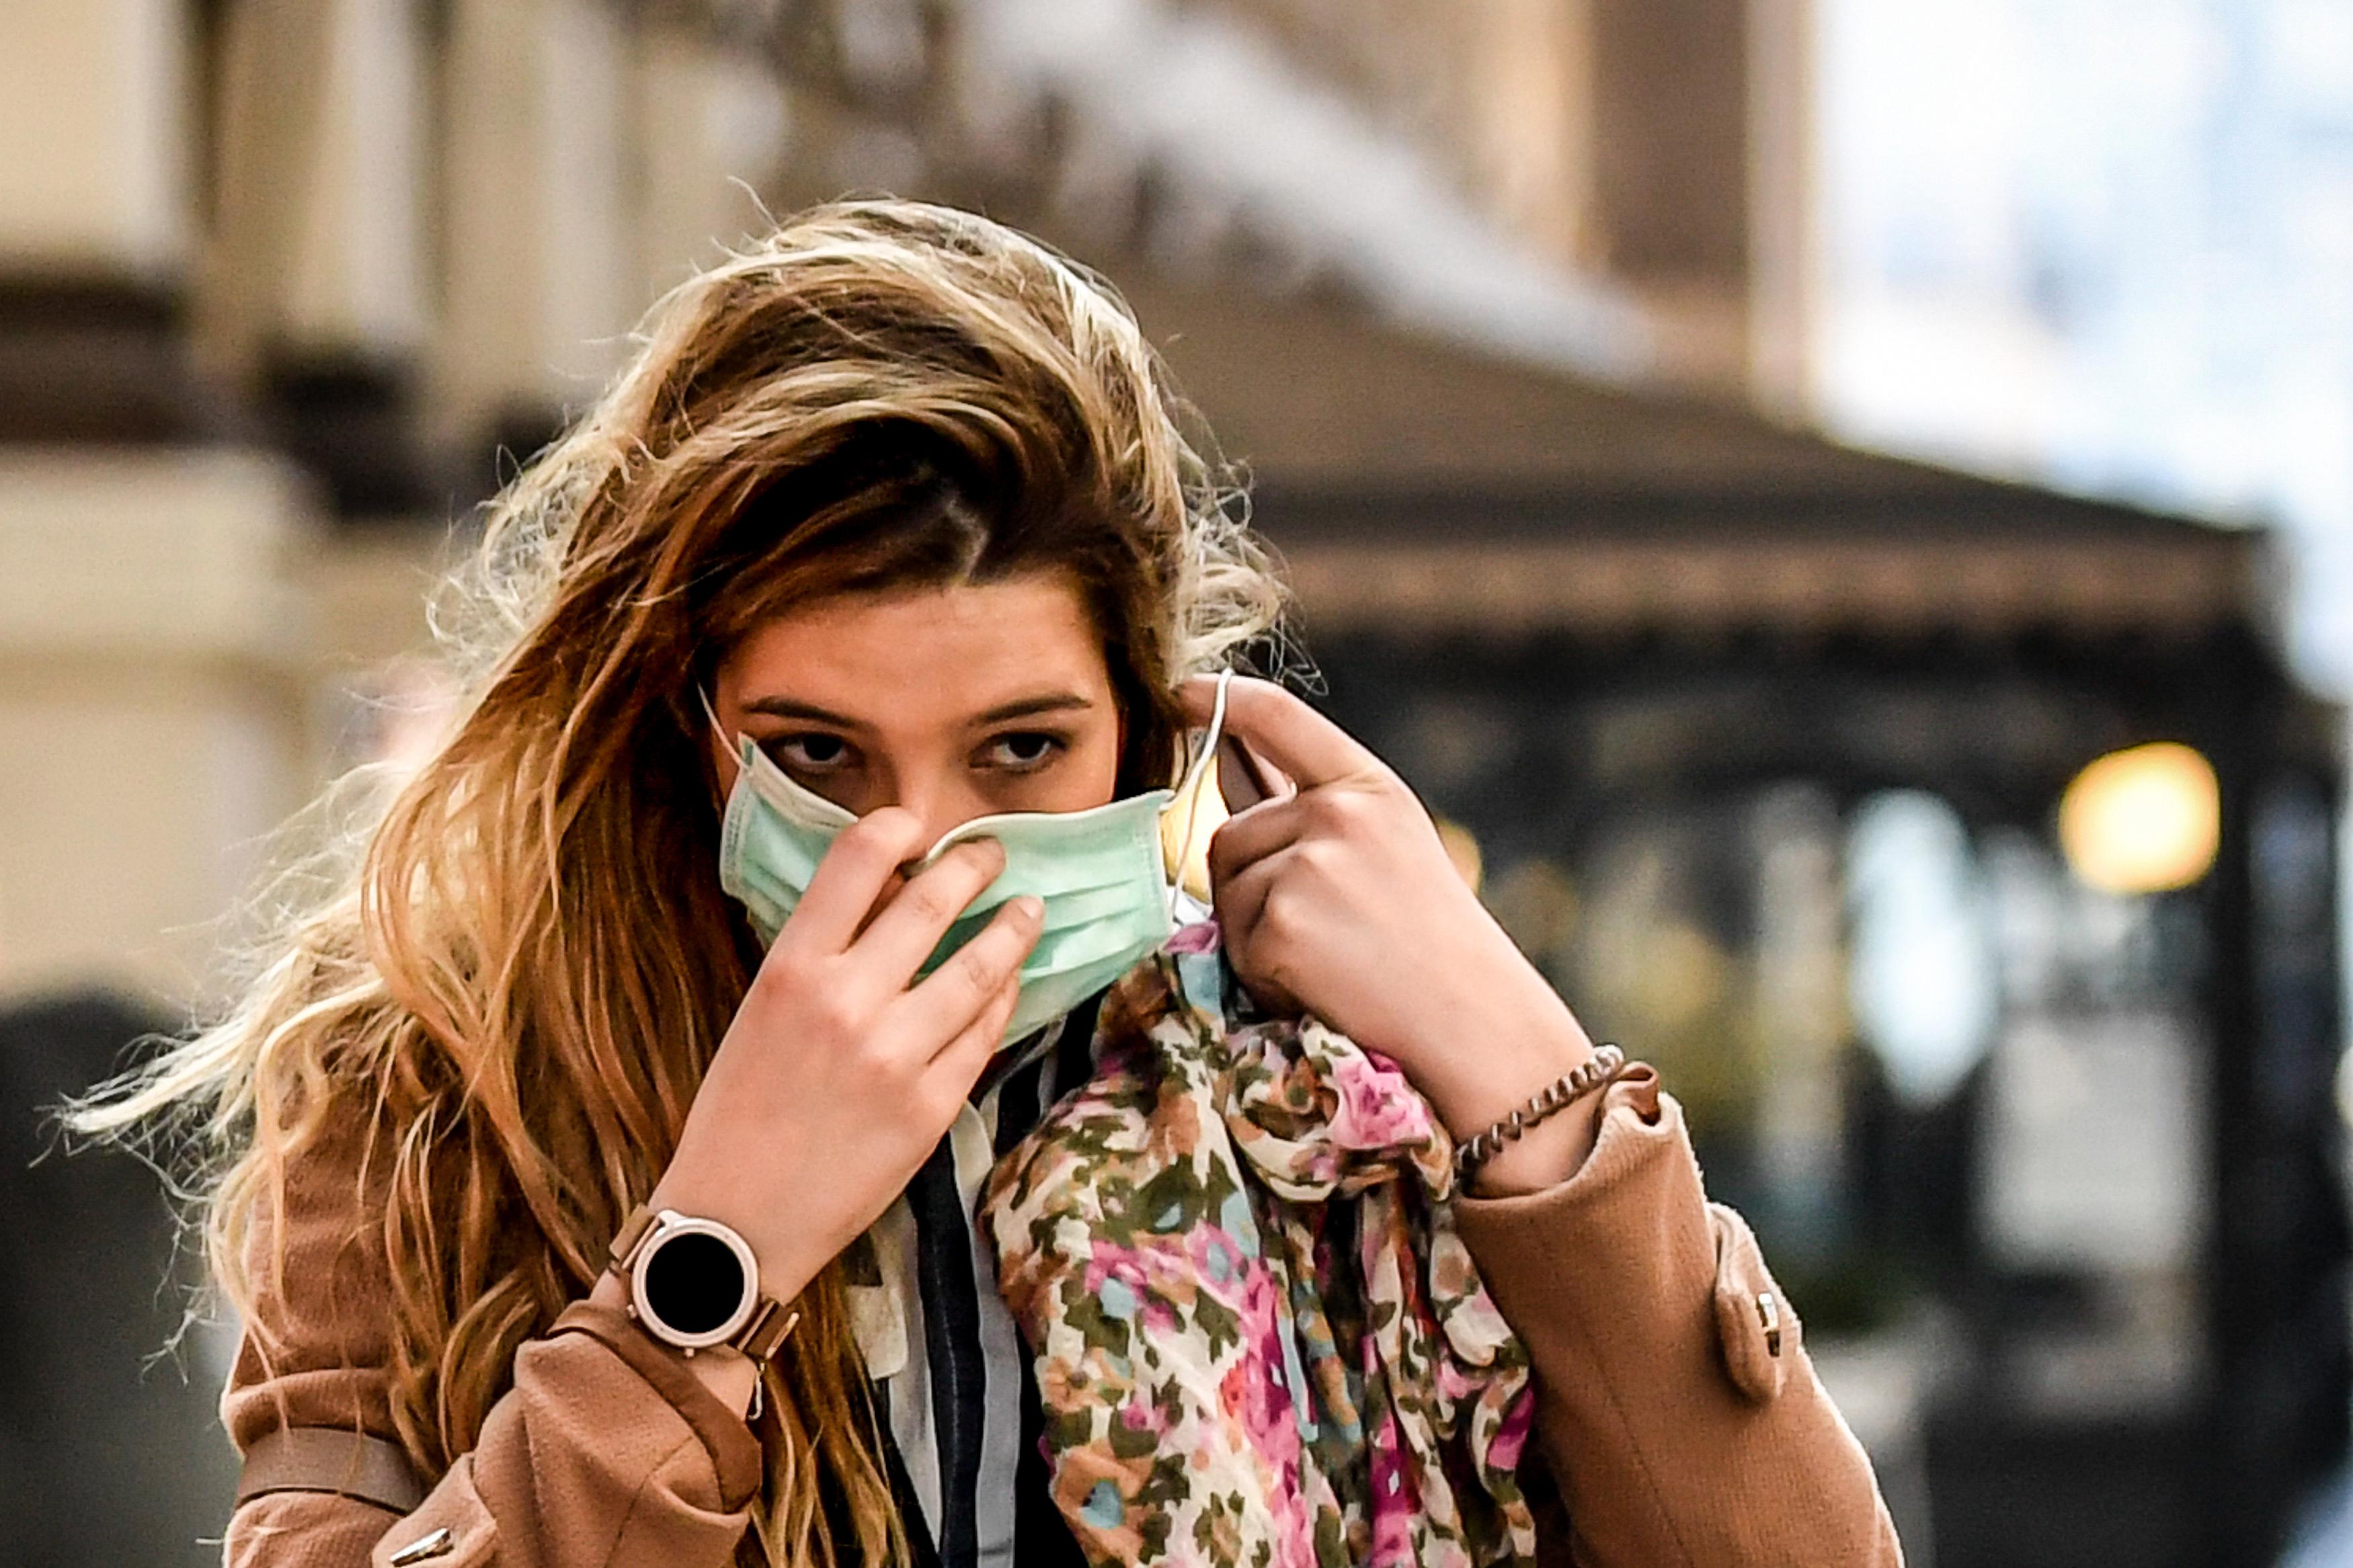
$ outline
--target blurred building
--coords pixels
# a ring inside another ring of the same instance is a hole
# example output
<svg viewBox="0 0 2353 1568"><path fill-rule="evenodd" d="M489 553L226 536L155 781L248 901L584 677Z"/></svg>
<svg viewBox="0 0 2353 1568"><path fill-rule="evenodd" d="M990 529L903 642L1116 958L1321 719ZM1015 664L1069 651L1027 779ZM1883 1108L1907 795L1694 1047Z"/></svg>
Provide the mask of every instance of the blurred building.
<svg viewBox="0 0 2353 1568"><path fill-rule="evenodd" d="M1820 268L1810 0L24 0L0 18L0 1125L20 1166L43 1136L17 1110L101 1073L137 1032L207 1006L269 830L343 763L404 745L404 715L434 700L421 605L478 500L601 385L646 302L769 210L877 187L971 204L1057 238L1119 279L1258 489L1259 517L1290 556L1335 710L1381 745L1483 856L1488 899L1594 1024L1662 1060L1692 1109L1716 1185L1756 1214L1891 1485L1915 1562L2259 1563L2304 1484L2343 1452L2347 1391L2336 1073L2333 718L2286 682L2268 639L2261 540L1846 452L1780 426L1812 405ZM151 1380L79 1406L21 1371L4 1388L15 1508L47 1563L201 1561L225 1489L226 1447L195 1426L216 1369L192 1340L193 1400ZM2096 891L2062 854L2059 802L2088 763L2153 742L2187 745L2213 770L2211 864L2168 890ZM168 1223L141 1185L89 1161L46 1172L8 1213L127 1279L163 1276ZM0 1278L0 1341L113 1367L159 1342L170 1318L79 1319L37 1273ZM65 1470L158 1478L107 1532L55 1526Z"/></svg>
<svg viewBox="0 0 2353 1568"><path fill-rule="evenodd" d="M2269 1563L2303 1501L2345 1454L2348 1393L2334 893L2341 716L2289 680L2266 627L2263 537L1847 451L1713 406L1624 394L1396 337L1335 314L1144 295L1145 319L1185 321L1170 349L1179 374L1257 468L1256 516L1293 568L1333 712L1397 765L1475 850L1487 901L1599 1037L1636 1043L1684 1101L1713 1192L1751 1216L1810 1325L1810 1345L1880 1466L1913 1562L1978 1565ZM1312 422L1297 418L1299 364L1317 367Z"/></svg>
<svg viewBox="0 0 2353 1568"><path fill-rule="evenodd" d="M12 816L51 825L0 847L0 975L16 989L106 980L185 1003L200 995L216 917L252 874L255 842L350 745L352 716L313 700L322 669L353 679L420 640L419 593L452 522L602 384L642 306L762 213L852 188L898 187L973 203L1068 239L1124 278L1331 300L1619 376L1660 373L1724 391L1745 385L1762 335L1749 180L1771 116L1730 112L1754 47L1723 3L1385 4L1345 28L1307 0L1250 5L724 0L641 5L580 0L26 0L10 9L0 62L0 135L24 153L0 163L0 584L5 658L30 674L5 698ZM89 843L135 844L145 872L127 894L71 873Z"/></svg>

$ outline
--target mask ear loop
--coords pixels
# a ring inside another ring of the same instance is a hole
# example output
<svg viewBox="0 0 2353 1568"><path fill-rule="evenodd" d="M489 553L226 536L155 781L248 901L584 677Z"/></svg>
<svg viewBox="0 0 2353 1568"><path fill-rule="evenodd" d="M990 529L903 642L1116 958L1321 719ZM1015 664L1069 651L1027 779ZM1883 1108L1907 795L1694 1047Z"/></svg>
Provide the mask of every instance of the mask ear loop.
<svg viewBox="0 0 2353 1568"><path fill-rule="evenodd" d="M1174 921L1183 892L1184 868L1189 865L1200 811L1198 789L1219 748L1226 719L1229 688L1234 673L1230 668L1219 672L1211 719L1202 746L1192 761L1178 786L1177 797L1185 803L1186 820L1168 897L1169 918Z"/></svg>
<svg viewBox="0 0 2353 1568"><path fill-rule="evenodd" d="M715 710L708 689L698 684L698 697L714 733L721 742L742 761L741 737L731 737Z"/></svg>

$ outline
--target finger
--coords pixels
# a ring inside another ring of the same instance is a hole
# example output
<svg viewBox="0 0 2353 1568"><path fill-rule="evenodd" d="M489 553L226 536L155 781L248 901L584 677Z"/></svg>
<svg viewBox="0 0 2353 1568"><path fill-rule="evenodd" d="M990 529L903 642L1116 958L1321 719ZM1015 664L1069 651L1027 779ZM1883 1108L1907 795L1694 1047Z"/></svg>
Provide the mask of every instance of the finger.
<svg viewBox="0 0 2353 1568"><path fill-rule="evenodd" d="M1275 683L1238 675L1230 681L1227 701L1227 728L1240 736L1263 759L1288 774L1303 789L1383 767L1378 758L1334 722ZM1177 694L1187 713L1198 722L1207 723L1214 713L1218 681L1212 678L1197 678L1185 683Z"/></svg>
<svg viewBox="0 0 2353 1568"><path fill-rule="evenodd" d="M1262 802L1297 793L1294 784L1277 769L1257 758L1237 735L1226 734L1219 741L1216 768L1218 787L1229 815L1237 815Z"/></svg>
<svg viewBox="0 0 2353 1568"><path fill-rule="evenodd" d="M1280 872L1279 856L1261 859L1228 876L1215 879L1213 886L1213 903L1219 924L1229 949L1239 955L1250 945L1269 895Z"/></svg>
<svg viewBox="0 0 2353 1568"><path fill-rule="evenodd" d="M1008 901L983 929L933 973L913 987L900 1005L916 1007L936 1021L944 1037L951 1037L978 1016L1005 984L1018 975L1020 965L1036 943L1042 926L1042 905L1037 898L1026 896Z"/></svg>
<svg viewBox="0 0 2353 1568"><path fill-rule="evenodd" d="M1309 827L1297 796L1266 802L1230 817L1220 825L1209 841L1208 858L1213 887L1300 839Z"/></svg>
<svg viewBox="0 0 2353 1568"><path fill-rule="evenodd" d="M780 941L827 953L841 953L852 942L889 880L902 863L922 851L924 825L913 812L887 806L866 815L837 836L819 863Z"/></svg>
<svg viewBox="0 0 2353 1568"><path fill-rule="evenodd" d="M928 1069L937 1073L953 1087L956 1100L965 1098L1000 1045L1018 999L1019 989L1018 974L1008 979L978 1016L948 1041L932 1059Z"/></svg>
<svg viewBox="0 0 2353 1568"><path fill-rule="evenodd" d="M913 877L888 899L852 944L861 962L871 962L893 990L902 989L955 921L1005 868L1005 851L996 840L988 839L962 842Z"/></svg>
<svg viewBox="0 0 2353 1568"><path fill-rule="evenodd" d="M1280 949L1271 949L1262 928L1268 899L1282 874L1282 855L1279 853L1250 868L1217 889L1216 909L1226 949L1238 974L1254 999L1271 1015L1283 1016L1301 1011L1298 1000L1275 975L1282 961Z"/></svg>

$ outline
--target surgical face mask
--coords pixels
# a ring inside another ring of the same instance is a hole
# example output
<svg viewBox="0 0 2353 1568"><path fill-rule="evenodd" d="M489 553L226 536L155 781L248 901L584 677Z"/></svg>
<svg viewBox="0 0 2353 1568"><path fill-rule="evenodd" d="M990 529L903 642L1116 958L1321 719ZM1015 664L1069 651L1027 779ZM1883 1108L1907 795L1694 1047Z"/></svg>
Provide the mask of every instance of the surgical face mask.
<svg viewBox="0 0 2353 1568"><path fill-rule="evenodd" d="M1227 681L1220 679L1210 730L1182 784L1070 813L1008 813L976 818L942 836L917 866L925 868L959 843L994 837L1005 850L1005 869L959 915L918 973L927 976L983 928L1000 905L1023 894L1039 898L1044 910L1040 936L1021 966L1018 999L1003 1039L1013 1042L1063 1016L1160 947L1173 932L1178 896L1165 857L1161 818L1175 805L1188 817L1196 814L1202 777L1223 729ZM835 837L857 819L851 813L799 784L746 737L733 739L740 766L723 819L720 873L723 889L742 903L765 944L772 943L799 901ZM1190 854L1189 830L1176 858L1180 868Z"/></svg>

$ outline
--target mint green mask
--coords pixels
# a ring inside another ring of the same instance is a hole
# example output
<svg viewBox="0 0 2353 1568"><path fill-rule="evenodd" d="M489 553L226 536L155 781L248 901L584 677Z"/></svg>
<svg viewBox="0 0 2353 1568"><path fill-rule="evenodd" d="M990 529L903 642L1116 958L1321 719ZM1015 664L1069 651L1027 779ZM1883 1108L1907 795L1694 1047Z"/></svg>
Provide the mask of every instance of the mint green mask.
<svg viewBox="0 0 2353 1568"><path fill-rule="evenodd" d="M1037 897L1044 909L1041 933L1020 970L1018 997L1003 1039L1013 1042L1063 1016L1160 947L1173 932L1177 894L1166 867L1160 821L1175 800L1189 802L1223 728L1227 683L1221 679L1209 732L1179 790L1160 789L1079 812L1011 813L975 818L944 835L918 862L927 868L958 843L996 838L1005 850L1006 868L957 917L918 973L927 976L985 926L999 905L1022 895ZM720 868L722 888L742 903L764 943L773 943L838 834L857 817L798 784L746 737L733 738L741 766L723 818Z"/></svg>

